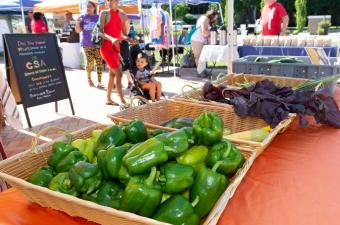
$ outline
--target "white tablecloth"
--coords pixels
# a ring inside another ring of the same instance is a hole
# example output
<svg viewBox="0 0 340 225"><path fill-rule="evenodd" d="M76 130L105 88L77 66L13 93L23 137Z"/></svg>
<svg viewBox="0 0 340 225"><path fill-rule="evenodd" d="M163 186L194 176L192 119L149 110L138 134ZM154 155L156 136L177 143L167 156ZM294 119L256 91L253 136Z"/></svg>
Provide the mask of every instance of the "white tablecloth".
<svg viewBox="0 0 340 225"><path fill-rule="evenodd" d="M61 49L62 58L64 67L66 67L74 69L79 69L81 68L81 64L80 57L81 59L80 48L80 43L74 43L61 42L59 45Z"/></svg>
<svg viewBox="0 0 340 225"><path fill-rule="evenodd" d="M209 62L223 62L227 64L227 60L228 46L212 45L205 45L202 50L197 67L197 71L198 73L202 73L206 68L206 63ZM234 55L234 59L238 59L239 58L237 50L237 49L236 45L233 49Z"/></svg>

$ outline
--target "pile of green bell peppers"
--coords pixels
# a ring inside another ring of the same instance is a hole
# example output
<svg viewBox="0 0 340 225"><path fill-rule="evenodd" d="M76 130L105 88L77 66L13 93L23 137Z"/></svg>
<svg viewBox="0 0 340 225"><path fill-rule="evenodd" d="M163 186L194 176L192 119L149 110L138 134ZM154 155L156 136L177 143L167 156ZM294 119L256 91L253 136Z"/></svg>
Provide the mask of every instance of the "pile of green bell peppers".
<svg viewBox="0 0 340 225"><path fill-rule="evenodd" d="M192 126L185 127L172 132L165 132L161 130L155 130L149 134L143 122L137 118L129 123L111 126L103 130L94 130L91 138L79 139L65 143L57 140L52 147L52 152L47 161L48 166L41 167L27 179L30 183L51 189L55 191L70 195L105 206L152 218L164 222L175 224L199 225L201 219L208 214L228 185L230 179L244 163L245 159L236 146L227 140L222 138L224 126L221 119L215 112L204 112L193 121Z"/></svg>

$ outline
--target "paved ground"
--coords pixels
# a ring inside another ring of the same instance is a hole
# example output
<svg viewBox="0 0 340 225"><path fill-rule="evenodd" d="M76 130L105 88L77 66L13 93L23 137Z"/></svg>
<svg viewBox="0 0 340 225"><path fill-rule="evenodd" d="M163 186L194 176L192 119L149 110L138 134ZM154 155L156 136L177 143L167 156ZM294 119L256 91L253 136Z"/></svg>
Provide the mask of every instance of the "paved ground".
<svg viewBox="0 0 340 225"><path fill-rule="evenodd" d="M76 115L72 116L68 100L59 101L59 113L55 113L54 108L54 103L39 106L28 109L33 128L28 129L22 106L18 106L24 125L24 130L16 130L8 126L4 128L0 129L0 133L5 149L7 155L10 156L29 148L32 139L38 131L47 126L57 126L65 129L69 131L74 131L91 125L97 123L111 123L107 115L120 111L119 107L109 106L105 105L106 95L106 91L88 86L85 72L82 70L75 70L67 69L66 74L71 95L75 109ZM161 74L157 75L156 79L162 82L165 94L169 97L181 93L182 87L186 84L196 87L202 85L207 79L197 78L195 69L180 69L180 77L173 78L173 73L169 74ZM59 134L53 132L49 132L39 141L42 143L51 139L59 136ZM216 69L214 72L215 76L221 72L226 74L226 69ZM118 97L115 89L112 94L113 100L118 102ZM107 85L108 74L104 72L103 83ZM129 90L125 88L124 93L127 99L129 96ZM93 80L96 84L96 74L93 74ZM127 86L127 81L124 77L123 85ZM0 68L4 70L4 65L0 63Z"/></svg>

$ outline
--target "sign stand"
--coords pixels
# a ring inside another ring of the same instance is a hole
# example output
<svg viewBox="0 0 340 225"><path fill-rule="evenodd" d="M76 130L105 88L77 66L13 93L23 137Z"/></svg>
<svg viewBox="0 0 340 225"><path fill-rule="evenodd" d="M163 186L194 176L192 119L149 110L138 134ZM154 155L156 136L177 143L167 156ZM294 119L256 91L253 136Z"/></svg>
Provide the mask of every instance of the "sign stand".
<svg viewBox="0 0 340 225"><path fill-rule="evenodd" d="M56 36L53 34L4 34L3 37L7 79L11 88L17 104L23 104L25 115L29 128L32 127L28 111L28 108L53 102L55 103L55 112L58 112L58 101L66 99L69 99L72 115L76 115L74 109L67 82L64 68L62 61L60 50L58 46Z"/></svg>

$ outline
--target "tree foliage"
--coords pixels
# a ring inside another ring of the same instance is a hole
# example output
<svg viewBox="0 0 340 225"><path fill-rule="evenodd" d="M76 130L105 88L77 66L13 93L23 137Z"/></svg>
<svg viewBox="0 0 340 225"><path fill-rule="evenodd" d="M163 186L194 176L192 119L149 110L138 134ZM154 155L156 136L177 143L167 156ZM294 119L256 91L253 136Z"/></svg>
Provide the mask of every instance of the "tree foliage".
<svg viewBox="0 0 340 225"><path fill-rule="evenodd" d="M185 17L185 15L189 12L190 8L188 4L176 4L175 6L176 14L177 18L181 18Z"/></svg>
<svg viewBox="0 0 340 225"><path fill-rule="evenodd" d="M298 32L301 32L305 26L306 25L307 17L307 0L295 0L296 18L296 28Z"/></svg>

